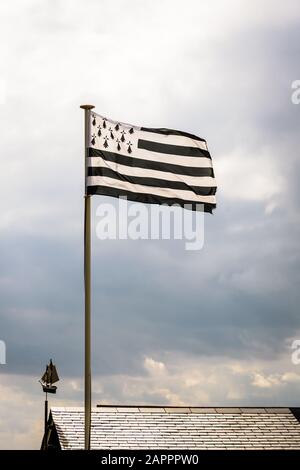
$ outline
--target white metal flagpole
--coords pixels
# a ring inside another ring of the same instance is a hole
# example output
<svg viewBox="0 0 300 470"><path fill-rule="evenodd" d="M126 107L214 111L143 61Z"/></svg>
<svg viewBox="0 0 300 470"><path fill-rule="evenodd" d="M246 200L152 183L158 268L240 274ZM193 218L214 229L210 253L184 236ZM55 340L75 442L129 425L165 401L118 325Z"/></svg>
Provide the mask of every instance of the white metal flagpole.
<svg viewBox="0 0 300 470"><path fill-rule="evenodd" d="M85 301L85 367L84 390L85 415L84 428L85 428L84 439L85 450L90 450L91 430L91 196L87 195L86 188L87 166L87 161L89 141L89 131L90 111L95 107L92 105L81 105L80 108L84 109L85 113L85 171L84 222L84 279Z"/></svg>

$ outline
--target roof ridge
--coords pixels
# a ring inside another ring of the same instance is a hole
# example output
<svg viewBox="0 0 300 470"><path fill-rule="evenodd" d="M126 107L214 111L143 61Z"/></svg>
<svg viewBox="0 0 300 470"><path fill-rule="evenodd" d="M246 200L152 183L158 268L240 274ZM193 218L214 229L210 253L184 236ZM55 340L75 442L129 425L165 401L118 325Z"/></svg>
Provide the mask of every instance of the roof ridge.
<svg viewBox="0 0 300 470"><path fill-rule="evenodd" d="M232 405L221 405L217 406L211 405L206 406L194 405L167 405L169 404L162 405L140 404L134 405L128 404L130 405L124 404L97 404L95 408L102 408L106 407L107 408L111 407L116 408L175 408L188 408L211 409L290 409L291 407L283 405L279 406L259 405L261 406L249 405L236 406Z"/></svg>
<svg viewBox="0 0 300 470"><path fill-rule="evenodd" d="M166 405L141 405L99 404L92 408L94 412L107 410L116 412L119 411L134 411L147 412L145 411L167 412L171 413L177 411L183 413L194 413L192 412L201 413L245 413L249 412L256 413L293 413L293 409L289 407L279 406L210 406ZM51 407L52 412L73 411L81 412L85 409L82 407Z"/></svg>

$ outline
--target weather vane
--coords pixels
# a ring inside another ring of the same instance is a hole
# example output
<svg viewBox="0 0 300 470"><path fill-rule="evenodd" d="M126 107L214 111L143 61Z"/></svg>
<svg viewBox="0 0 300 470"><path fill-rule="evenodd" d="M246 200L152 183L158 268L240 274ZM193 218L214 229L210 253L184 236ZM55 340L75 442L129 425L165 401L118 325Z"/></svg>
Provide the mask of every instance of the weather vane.
<svg viewBox="0 0 300 470"><path fill-rule="evenodd" d="M46 393L44 413L44 436L42 446L43 451L48 449L47 429L48 417L48 404L47 395L48 393L55 394L58 386L52 385L60 380L59 379L55 365L52 362L51 358L49 363L46 367L46 369L43 375L39 381L42 387L44 392Z"/></svg>
<svg viewBox="0 0 300 470"><path fill-rule="evenodd" d="M39 382L41 383L44 392L46 393L50 393L55 394L57 389L57 386L53 385L55 383L59 381L59 379L55 365L52 363L52 359L50 359L50 363L46 366L46 370Z"/></svg>

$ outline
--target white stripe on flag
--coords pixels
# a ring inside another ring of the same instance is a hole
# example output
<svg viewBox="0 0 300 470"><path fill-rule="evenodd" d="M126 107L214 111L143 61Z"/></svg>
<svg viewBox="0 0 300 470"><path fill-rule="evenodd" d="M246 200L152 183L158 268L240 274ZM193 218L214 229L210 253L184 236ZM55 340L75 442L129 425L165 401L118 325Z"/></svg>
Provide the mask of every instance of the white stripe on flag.
<svg viewBox="0 0 300 470"><path fill-rule="evenodd" d="M199 204L204 203L208 203L215 204L216 200L215 196L204 196L196 195L194 192L186 190L176 190L169 188L160 188L130 183L124 181L120 181L113 178L106 177L100 176L88 176L87 179L87 186L91 186L110 187L132 192L136 194L140 193L143 194L150 194L167 198L171 198L178 199L185 201L198 202Z"/></svg>
<svg viewBox="0 0 300 470"><path fill-rule="evenodd" d="M129 155L126 151L119 151L115 148L109 150L124 156L132 158L137 158L149 161L171 164L182 166L198 168L212 168L212 162L209 158L201 157L192 157L173 155L161 153L152 152L137 148L135 150L133 155L133 153ZM98 166L92 163L95 159L96 162L97 157L89 158L89 166Z"/></svg>
<svg viewBox="0 0 300 470"><path fill-rule="evenodd" d="M205 141L200 141L192 139L192 137L187 137L179 135L167 135L156 133L149 132L138 130L138 138L141 139L165 144L169 144L171 139L173 145L183 146L190 147L194 147L206 150L208 150L207 145Z"/></svg>

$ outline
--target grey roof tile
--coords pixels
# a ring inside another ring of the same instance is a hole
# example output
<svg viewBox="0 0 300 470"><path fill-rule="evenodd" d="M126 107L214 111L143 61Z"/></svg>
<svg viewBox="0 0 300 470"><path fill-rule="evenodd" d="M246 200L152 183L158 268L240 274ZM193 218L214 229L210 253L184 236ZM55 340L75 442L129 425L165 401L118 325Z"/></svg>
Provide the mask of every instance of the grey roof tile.
<svg viewBox="0 0 300 470"><path fill-rule="evenodd" d="M162 407L139 407L140 412L147 413L162 413L164 412L164 408Z"/></svg>
<svg viewBox="0 0 300 470"><path fill-rule="evenodd" d="M241 412L240 408L231 408L227 407L229 408L216 408L217 413L226 414L232 414L241 413Z"/></svg>
<svg viewBox="0 0 300 470"><path fill-rule="evenodd" d="M197 407L193 407L191 408L190 408L192 413L210 414L215 414L217 412L215 408L205 408Z"/></svg>
<svg viewBox="0 0 300 470"><path fill-rule="evenodd" d="M277 407L279 408L265 408L266 412L269 413L276 414L276 415L280 413L286 414L290 414L291 412L289 408Z"/></svg>
<svg viewBox="0 0 300 470"><path fill-rule="evenodd" d="M137 407L117 407L117 412L127 413L131 413L133 412L137 413L139 412L139 408Z"/></svg>
<svg viewBox="0 0 300 470"><path fill-rule="evenodd" d="M242 413L250 414L254 414L256 415L261 413L265 413L266 412L265 408L261 408L245 407L240 408L240 409Z"/></svg>
<svg viewBox="0 0 300 470"><path fill-rule="evenodd" d="M191 413L190 408L174 407L166 407L164 408L166 413L176 413L174 414L183 413Z"/></svg>

